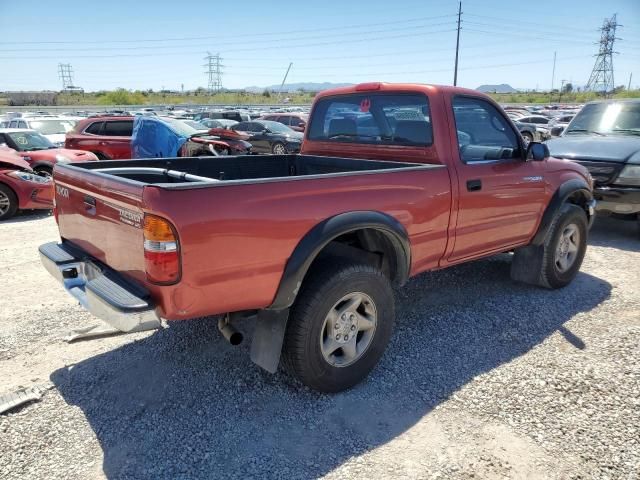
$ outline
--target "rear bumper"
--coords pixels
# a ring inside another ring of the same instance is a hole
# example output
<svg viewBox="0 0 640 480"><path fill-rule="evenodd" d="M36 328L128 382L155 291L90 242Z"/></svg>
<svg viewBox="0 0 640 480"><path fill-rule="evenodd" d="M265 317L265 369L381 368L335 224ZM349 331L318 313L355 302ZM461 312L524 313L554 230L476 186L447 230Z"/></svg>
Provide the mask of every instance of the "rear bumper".
<svg viewBox="0 0 640 480"><path fill-rule="evenodd" d="M597 210L611 212L621 214L635 214L640 213L640 188L628 187L596 187L594 191L594 196L597 201Z"/></svg>
<svg viewBox="0 0 640 480"><path fill-rule="evenodd" d="M126 280L117 272L94 261L81 251L66 243L49 242L39 247L40 258L47 271L62 284L69 294L79 301L82 306L94 315L115 328L125 332L132 332L152 329L160 327L160 319L147 291L141 287Z"/></svg>

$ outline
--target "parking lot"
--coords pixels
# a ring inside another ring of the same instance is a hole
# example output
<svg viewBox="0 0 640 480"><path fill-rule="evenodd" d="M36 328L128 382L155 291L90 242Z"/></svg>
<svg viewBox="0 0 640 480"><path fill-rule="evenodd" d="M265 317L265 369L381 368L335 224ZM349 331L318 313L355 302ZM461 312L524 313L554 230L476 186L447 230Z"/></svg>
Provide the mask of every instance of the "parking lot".
<svg viewBox="0 0 640 480"><path fill-rule="evenodd" d="M3 478L226 478L237 475L246 478L504 478L637 478L640 474L640 245L635 224L599 218L592 231L587 257L575 282L555 292L510 282L508 254L417 277L396 294L398 312L395 333L383 360L367 381L344 393L326 396L303 388L286 374L269 375L250 363L247 345L233 348L220 337L212 318L171 324L163 330L67 344L62 339L70 330L93 324L95 320L69 298L39 264L37 245L57 238L56 222L47 214L26 213L0 226L0 342L1 394L32 385L52 386L41 399L0 417L0 470Z"/></svg>

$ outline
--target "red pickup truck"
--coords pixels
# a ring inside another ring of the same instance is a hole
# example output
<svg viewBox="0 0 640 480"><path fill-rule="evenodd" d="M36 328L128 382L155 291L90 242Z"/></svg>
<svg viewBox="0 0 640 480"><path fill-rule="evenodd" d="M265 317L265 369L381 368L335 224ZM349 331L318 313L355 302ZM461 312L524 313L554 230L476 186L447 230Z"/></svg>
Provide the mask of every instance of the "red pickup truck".
<svg viewBox="0 0 640 480"><path fill-rule="evenodd" d="M56 215L62 241L39 247L44 266L91 312L125 332L159 325L161 319L173 321L220 314L219 329L230 342L237 343L242 336L234 327L248 317L257 317L250 353L253 362L274 373L283 354L284 365L310 387L329 393L346 389L365 378L380 359L392 333L395 312L392 285L402 285L413 275L504 252L514 252L511 271L513 279L549 288L560 288L572 281L581 266L594 209L591 178L583 166L549 157L545 144L524 142L506 113L488 97L476 91L444 86L370 83L323 92L315 99L300 155L282 155L106 161L55 166Z"/></svg>

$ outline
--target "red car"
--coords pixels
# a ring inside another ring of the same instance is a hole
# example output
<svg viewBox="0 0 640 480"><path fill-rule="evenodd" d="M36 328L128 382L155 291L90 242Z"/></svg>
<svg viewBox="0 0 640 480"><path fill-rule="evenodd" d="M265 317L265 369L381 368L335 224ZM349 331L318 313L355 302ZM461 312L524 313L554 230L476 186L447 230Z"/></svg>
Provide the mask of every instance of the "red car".
<svg viewBox="0 0 640 480"><path fill-rule="evenodd" d="M305 129L308 122L309 116L308 114L298 113L278 113L274 114L268 114L259 118L262 120L269 120L278 122L283 124L298 132L304 132Z"/></svg>
<svg viewBox="0 0 640 480"><path fill-rule="evenodd" d="M594 217L593 182L585 166L551 157L546 145L532 141L526 146L515 125L493 99L475 90L435 85L367 83L321 92L315 99L300 154L195 158L169 158L62 165L56 168L56 206L62 242L42 244L39 251L45 268L91 313L124 331L158 327L162 319L173 321L220 314L219 329L232 344L242 339L233 326L255 317L250 359L268 371L276 372L282 351L288 369L311 388L327 392L344 390L364 379L380 359L392 335L395 313L393 286L401 286L413 275L512 251L511 276L514 280L552 289L566 286L578 275L587 247L588 229Z"/></svg>
<svg viewBox="0 0 640 480"><path fill-rule="evenodd" d="M97 157L93 153L80 150L76 150L55 147L52 142L42 135L34 130L22 129L0 129L0 145L4 144L11 149L15 150L29 165L36 172L41 174L52 175L54 164L63 163L91 161L96 161Z"/></svg>
<svg viewBox="0 0 640 480"><path fill-rule="evenodd" d="M81 120L75 125L74 129L66 134L65 147L93 152L99 160L118 159L132 159L131 141L134 117L130 116L97 116Z"/></svg>
<svg viewBox="0 0 640 480"><path fill-rule="evenodd" d="M49 177L35 174L27 162L20 157L14 150L4 147L0 147L0 221L11 218L18 210L31 209L51 209L53 197L53 183Z"/></svg>

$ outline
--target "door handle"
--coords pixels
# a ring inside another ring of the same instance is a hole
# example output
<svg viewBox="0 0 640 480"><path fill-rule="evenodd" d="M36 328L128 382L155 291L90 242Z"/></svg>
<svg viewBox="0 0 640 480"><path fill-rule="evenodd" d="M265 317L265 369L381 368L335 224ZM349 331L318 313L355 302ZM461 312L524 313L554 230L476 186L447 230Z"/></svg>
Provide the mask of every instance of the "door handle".
<svg viewBox="0 0 640 480"><path fill-rule="evenodd" d="M96 202L95 198L88 195L87 194L84 198L84 204L86 212L91 215L95 215L96 211Z"/></svg>
<svg viewBox="0 0 640 480"><path fill-rule="evenodd" d="M482 189L482 183L480 179L475 179L473 180L468 180L466 183L468 192L469 191L478 191Z"/></svg>

